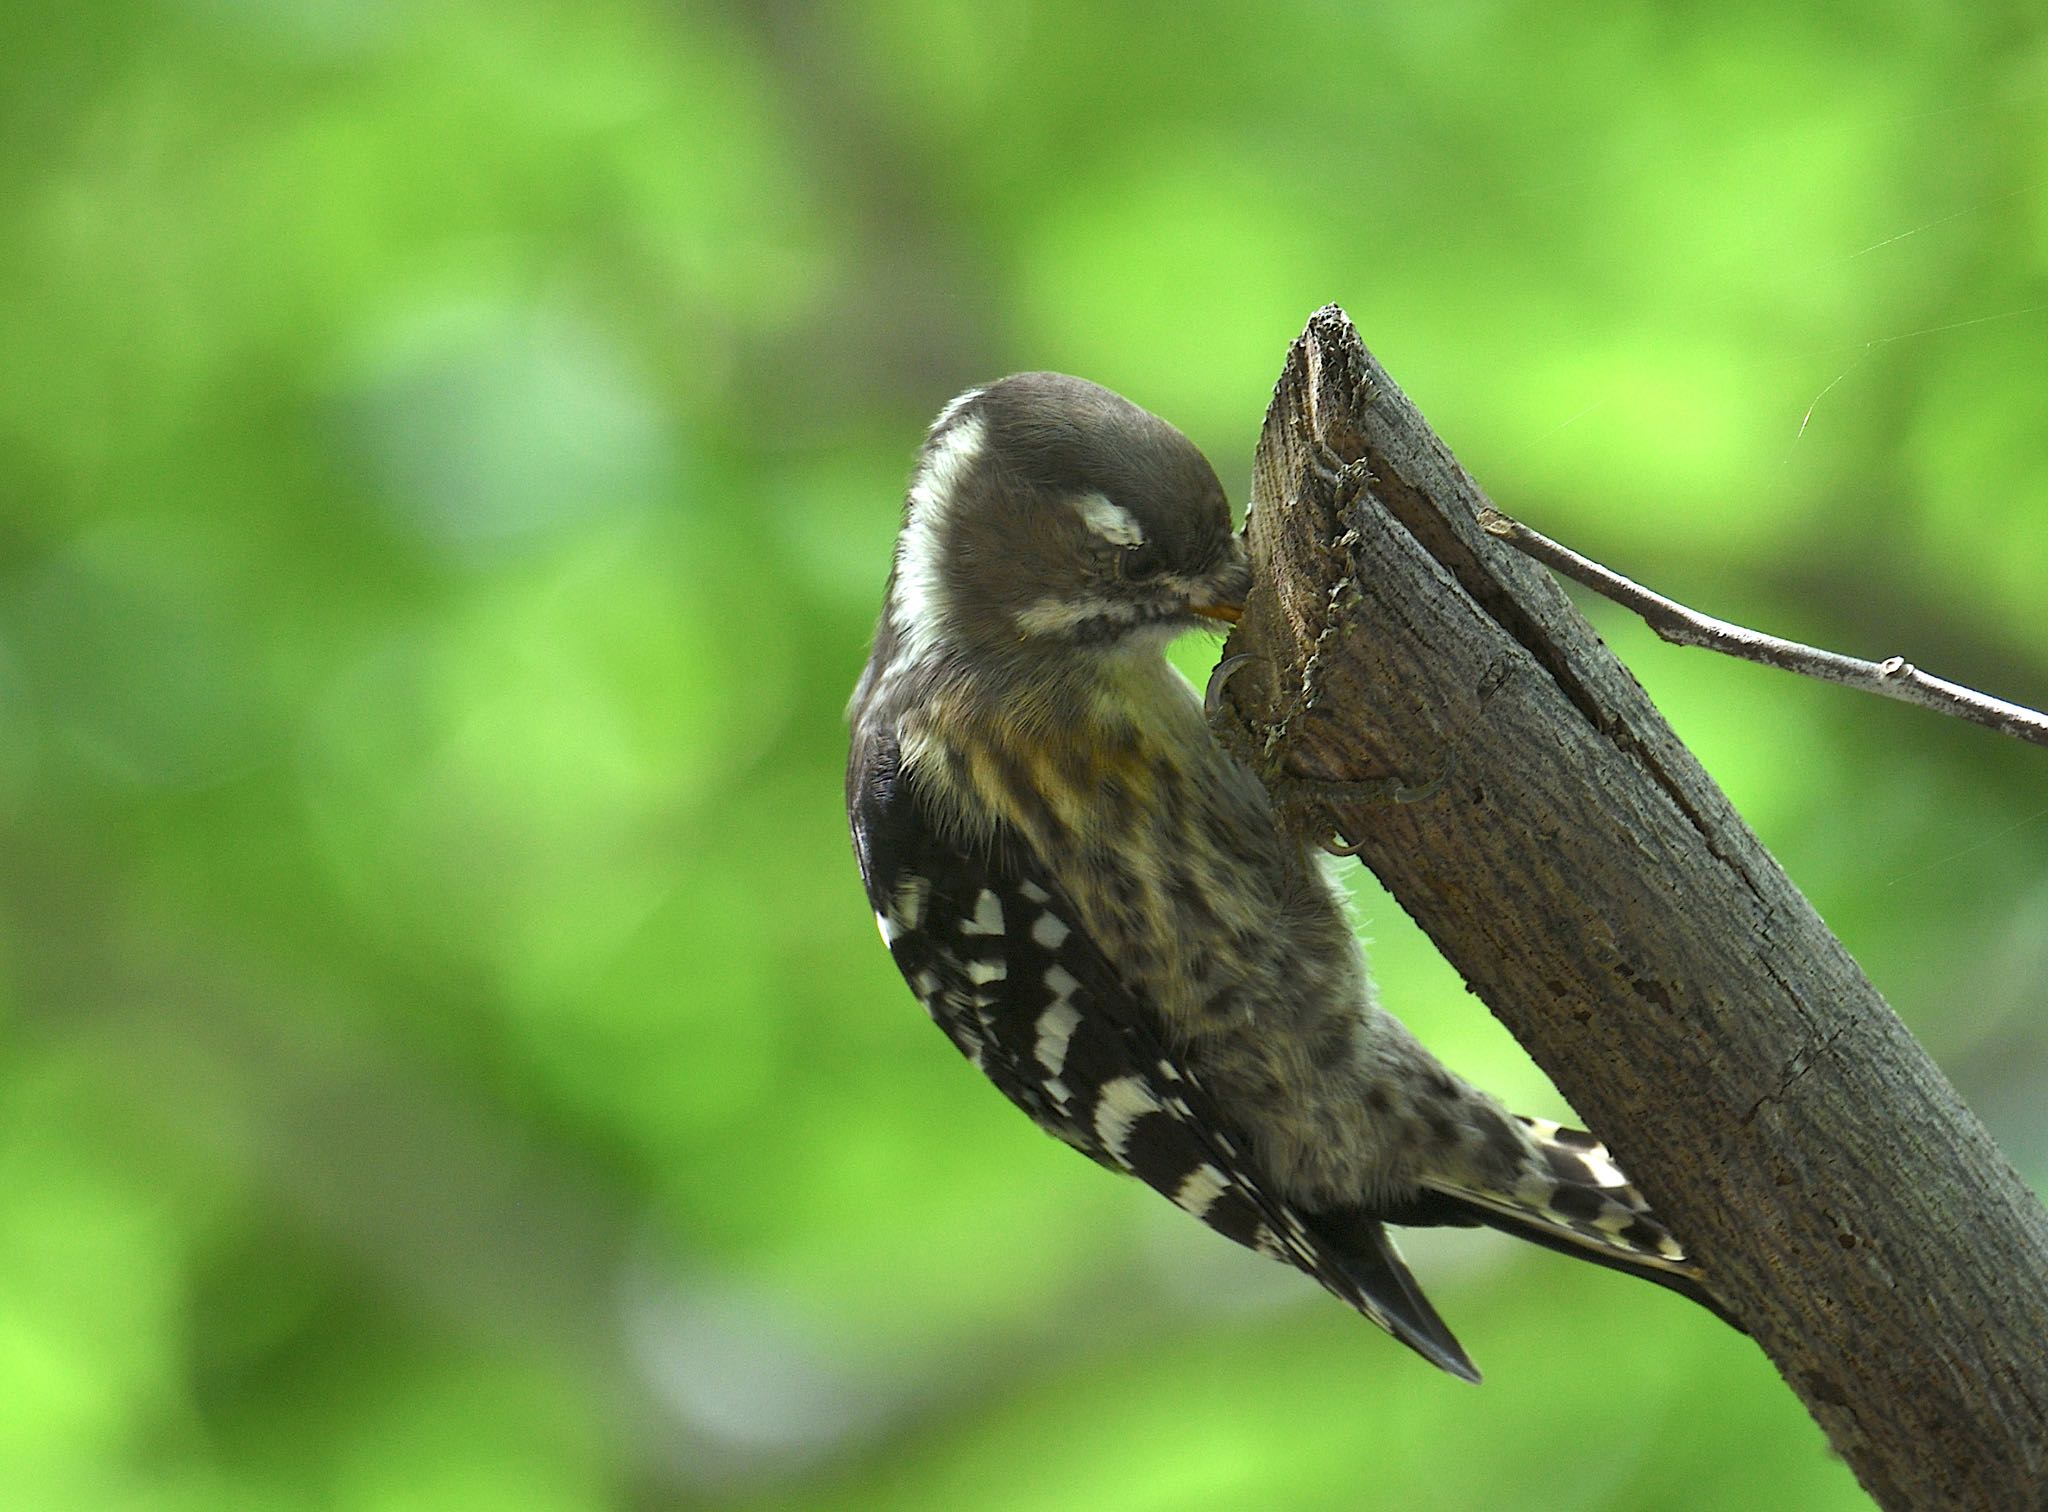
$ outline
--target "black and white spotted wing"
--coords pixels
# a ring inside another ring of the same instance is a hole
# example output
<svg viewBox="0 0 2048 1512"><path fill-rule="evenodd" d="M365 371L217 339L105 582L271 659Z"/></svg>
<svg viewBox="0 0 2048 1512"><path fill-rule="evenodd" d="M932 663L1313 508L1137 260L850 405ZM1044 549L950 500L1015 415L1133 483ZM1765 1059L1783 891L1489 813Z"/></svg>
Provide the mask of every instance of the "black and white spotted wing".
<svg viewBox="0 0 2048 1512"><path fill-rule="evenodd" d="M1359 1211L1304 1213L1264 1189L1246 1151L1187 1067L1163 1044L1150 1010L1079 927L1059 887L1015 836L997 835L975 853L939 831L890 747L853 772L849 796L855 848L881 934L914 993L962 1053L1041 1126L1105 1166L1136 1177L1224 1236L1302 1270L1440 1367L1476 1382L1478 1373L1411 1277L1379 1222Z"/></svg>

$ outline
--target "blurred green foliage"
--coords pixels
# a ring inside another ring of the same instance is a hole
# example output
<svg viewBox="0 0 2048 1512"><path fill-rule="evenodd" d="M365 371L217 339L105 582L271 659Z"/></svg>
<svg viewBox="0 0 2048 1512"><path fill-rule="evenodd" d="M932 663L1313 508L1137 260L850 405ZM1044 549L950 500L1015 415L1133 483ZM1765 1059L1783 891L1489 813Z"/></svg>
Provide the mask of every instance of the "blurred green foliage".
<svg viewBox="0 0 2048 1512"><path fill-rule="evenodd" d="M930 413L967 383L1026 366L1082 372L1175 419L1211 453L1240 502L1268 386L1308 312L1334 298L1504 508L1706 609L2048 703L2048 35L2030 1L1549 9L1501 2L1135 6L1008 0L789 4L17 0L0 29L0 1399L0 1502L15 1509L1856 1507L1857 1490L1752 1346L1666 1294L1476 1235L1416 1236L1416 1264L1491 1379L1477 1392L1435 1375L1334 1303L1041 1139L931 1032L875 943L841 830L842 708L876 611L906 465ZM1921 714L1666 647L1598 604L1592 615L2037 1184L2048 1174L2048 789L2041 753ZM1537 1072L1364 877L1358 883L1387 1000L1452 1060L1533 1112L1564 1112Z"/></svg>

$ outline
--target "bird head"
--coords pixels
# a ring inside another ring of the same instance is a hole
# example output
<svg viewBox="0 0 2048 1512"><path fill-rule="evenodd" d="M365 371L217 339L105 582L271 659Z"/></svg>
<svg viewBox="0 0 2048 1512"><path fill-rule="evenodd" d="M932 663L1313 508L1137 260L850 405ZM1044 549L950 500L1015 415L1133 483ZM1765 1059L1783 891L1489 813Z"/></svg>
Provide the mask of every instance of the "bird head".
<svg viewBox="0 0 2048 1512"><path fill-rule="evenodd" d="M958 396L940 415L927 437L912 480L889 593L888 626L913 657L930 651L997 655L1156 652L1183 630L1236 619L1251 580L1220 481L1200 451L1177 429L1098 384L1042 371L1013 376Z"/></svg>

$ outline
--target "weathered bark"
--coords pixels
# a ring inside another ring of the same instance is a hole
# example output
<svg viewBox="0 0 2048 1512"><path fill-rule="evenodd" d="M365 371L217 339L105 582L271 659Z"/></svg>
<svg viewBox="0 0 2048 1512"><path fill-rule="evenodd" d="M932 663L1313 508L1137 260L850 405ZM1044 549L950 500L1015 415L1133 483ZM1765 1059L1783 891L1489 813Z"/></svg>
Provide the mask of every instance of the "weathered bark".
<svg viewBox="0 0 2048 1512"><path fill-rule="evenodd" d="M2018 1508L2048 1505L2048 1216L1938 1070L1621 666L1545 573L1478 524L1485 498L1332 306L1318 313L1289 355L1258 445L1249 536L1259 585L1228 651L1258 656L1226 684L1221 723L1277 776L1426 782L1453 760L1449 781L1419 802L1331 801L1327 816L1618 1155L1877 1501L1888 1508Z"/></svg>

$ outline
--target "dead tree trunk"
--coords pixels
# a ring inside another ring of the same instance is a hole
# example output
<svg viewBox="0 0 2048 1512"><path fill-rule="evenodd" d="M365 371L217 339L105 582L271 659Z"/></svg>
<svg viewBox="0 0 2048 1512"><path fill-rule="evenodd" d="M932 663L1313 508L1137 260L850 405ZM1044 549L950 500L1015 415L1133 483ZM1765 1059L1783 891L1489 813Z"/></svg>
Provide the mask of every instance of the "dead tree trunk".
<svg viewBox="0 0 2048 1512"><path fill-rule="evenodd" d="M1341 309L1319 311L1290 353L1258 443L1249 537L1259 586L1229 650L1259 657L1226 684L1222 725L1278 774L1325 779L1402 778L1419 787L1454 761L1449 781L1422 801L1333 803L1326 815L1630 1170L1872 1495L1884 1508L2015 1508L2048 1506L2048 1216L1948 1083L1607 648L1544 573L1478 525L1485 498L1361 344Z"/></svg>

